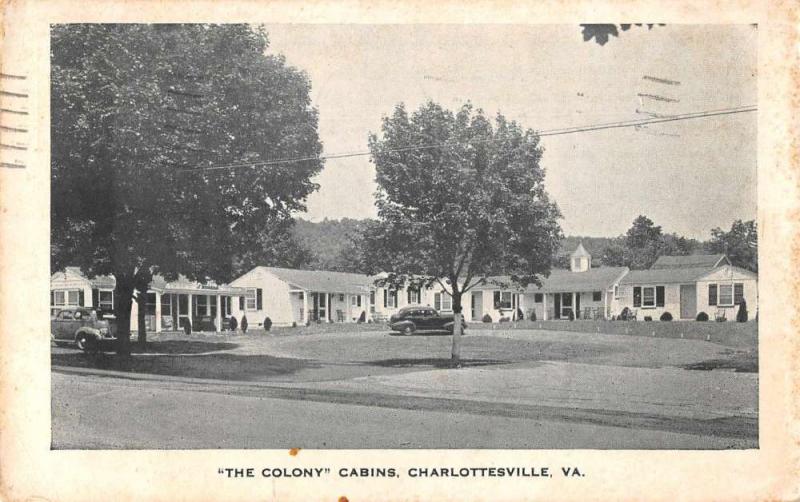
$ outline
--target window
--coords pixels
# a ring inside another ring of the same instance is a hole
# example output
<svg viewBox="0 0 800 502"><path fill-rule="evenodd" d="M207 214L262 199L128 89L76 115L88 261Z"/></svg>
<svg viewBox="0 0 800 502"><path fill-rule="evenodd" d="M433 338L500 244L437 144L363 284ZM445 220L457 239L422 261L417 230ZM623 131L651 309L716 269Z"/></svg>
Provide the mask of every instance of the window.
<svg viewBox="0 0 800 502"><path fill-rule="evenodd" d="M602 292L600 291L594 291L592 294L592 299L594 302L598 302L602 300Z"/></svg>
<svg viewBox="0 0 800 502"><path fill-rule="evenodd" d="M615 299L619 299L620 298L619 285L614 285L613 292L613 293Z"/></svg>
<svg viewBox="0 0 800 502"><path fill-rule="evenodd" d="M397 290L385 290L385 294L386 306L389 308L396 308L397 304Z"/></svg>
<svg viewBox="0 0 800 502"><path fill-rule="evenodd" d="M543 294L541 293L535 293L534 296L534 302L537 303L542 303L543 301Z"/></svg>
<svg viewBox="0 0 800 502"><path fill-rule="evenodd" d="M441 311L452 311L452 297L444 291L440 293L434 293L434 309Z"/></svg>
<svg viewBox="0 0 800 502"><path fill-rule="evenodd" d="M98 294L98 305L99 309L103 311L109 311L113 310L113 290L100 290Z"/></svg>
<svg viewBox="0 0 800 502"><path fill-rule="evenodd" d="M56 306L62 306L66 305L65 299L66 297L66 292L64 291L54 291L53 294L53 305Z"/></svg>
<svg viewBox="0 0 800 502"><path fill-rule="evenodd" d="M171 294L163 294L161 297L161 316L172 316L172 309Z"/></svg>
<svg viewBox="0 0 800 502"><path fill-rule="evenodd" d="M711 306L716 306L717 304L717 285L715 284L709 284L708 287L708 305Z"/></svg>
<svg viewBox="0 0 800 502"><path fill-rule="evenodd" d="M339 294L339 300L340 302L344 302L345 300L345 295L343 294Z"/></svg>
<svg viewBox="0 0 800 502"><path fill-rule="evenodd" d="M298 293L298 297L300 301L303 301L304 299L304 293L305 292L301 291Z"/></svg>
<svg viewBox="0 0 800 502"><path fill-rule="evenodd" d="M195 298L197 298L195 316L204 316L208 315L208 297L205 295L199 295Z"/></svg>
<svg viewBox="0 0 800 502"><path fill-rule="evenodd" d="M642 287L642 307L655 307L655 287Z"/></svg>
<svg viewBox="0 0 800 502"><path fill-rule="evenodd" d="M718 303L719 306L732 306L734 303L733 284L719 284L718 287L719 294Z"/></svg>
<svg viewBox="0 0 800 502"><path fill-rule="evenodd" d="M64 320L69 320L73 319L73 312L71 311L61 311L58 316L59 319Z"/></svg>
<svg viewBox="0 0 800 502"><path fill-rule="evenodd" d="M370 296L369 300L370 308L370 312L373 313L375 312L375 295L376 295L375 291L370 291Z"/></svg>
<svg viewBox="0 0 800 502"><path fill-rule="evenodd" d="M419 290L411 288L410 288L408 289L407 290L407 303L412 304L419 303Z"/></svg>
<svg viewBox="0 0 800 502"><path fill-rule="evenodd" d="M146 304L145 305L147 315L155 315L156 311L156 297L155 293L147 293L145 297Z"/></svg>
<svg viewBox="0 0 800 502"><path fill-rule="evenodd" d="M257 293L256 288L248 288L246 292L245 299L245 311L252 311L256 310L256 301Z"/></svg>
<svg viewBox="0 0 800 502"><path fill-rule="evenodd" d="M78 306L79 304L80 292L79 290L69 290L67 296L67 305L72 306Z"/></svg>
<svg viewBox="0 0 800 502"><path fill-rule="evenodd" d="M513 308L513 293L509 292L501 292L500 303L500 308L507 310Z"/></svg>
<svg viewBox="0 0 800 502"><path fill-rule="evenodd" d="M744 297L743 283L735 283L734 286L734 304L739 305L740 305Z"/></svg>
<svg viewBox="0 0 800 502"><path fill-rule="evenodd" d="M360 296L356 295L355 295L351 297L351 306L356 306L360 304Z"/></svg>

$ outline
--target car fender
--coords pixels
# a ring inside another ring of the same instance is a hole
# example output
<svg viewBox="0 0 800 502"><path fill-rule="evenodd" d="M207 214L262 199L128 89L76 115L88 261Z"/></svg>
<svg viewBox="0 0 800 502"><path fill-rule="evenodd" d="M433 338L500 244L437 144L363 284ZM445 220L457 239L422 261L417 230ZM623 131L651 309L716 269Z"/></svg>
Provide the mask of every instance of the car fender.
<svg viewBox="0 0 800 502"><path fill-rule="evenodd" d="M94 328L88 327L80 327L75 333L74 338L76 342L81 335L86 335L92 337L96 340L101 340L102 336L98 330Z"/></svg>
<svg viewBox="0 0 800 502"><path fill-rule="evenodd" d="M390 324L390 328L395 331L403 331L404 328L410 325L414 326L416 329L416 327L412 321L408 320L401 320Z"/></svg>

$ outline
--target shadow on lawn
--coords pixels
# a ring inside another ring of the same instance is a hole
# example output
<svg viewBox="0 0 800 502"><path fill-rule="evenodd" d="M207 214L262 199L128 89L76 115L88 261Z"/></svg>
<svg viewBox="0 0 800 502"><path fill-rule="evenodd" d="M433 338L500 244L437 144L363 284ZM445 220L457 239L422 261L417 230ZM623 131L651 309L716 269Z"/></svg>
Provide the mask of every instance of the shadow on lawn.
<svg viewBox="0 0 800 502"><path fill-rule="evenodd" d="M397 368L426 367L441 369L454 367L453 362L450 358L396 358L394 359L388 359L365 362L364 364L373 366ZM510 364L512 361L489 359L460 359L460 367L473 367L497 365Z"/></svg>
<svg viewBox="0 0 800 502"><path fill-rule="evenodd" d="M227 380L259 381L276 376L291 374L303 369L320 367L316 363L306 360L275 357L266 355L208 354L194 356L180 355L169 355L135 354L130 357L122 358L112 353L85 354L81 352L51 354L51 364L55 366L90 368L136 373Z"/></svg>

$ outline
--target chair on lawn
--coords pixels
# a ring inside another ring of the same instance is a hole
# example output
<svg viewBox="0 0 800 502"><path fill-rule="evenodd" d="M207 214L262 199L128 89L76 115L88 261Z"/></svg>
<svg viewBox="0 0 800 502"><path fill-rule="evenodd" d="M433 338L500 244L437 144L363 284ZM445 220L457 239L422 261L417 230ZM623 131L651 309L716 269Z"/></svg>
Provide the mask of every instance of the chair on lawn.
<svg viewBox="0 0 800 502"><path fill-rule="evenodd" d="M589 320L593 319L593 314L592 316L593 309L590 307L585 307L581 318L585 320Z"/></svg>
<svg viewBox="0 0 800 502"><path fill-rule="evenodd" d="M343 311L341 310L337 310L336 313L337 318L337 322L344 322L345 320L345 316Z"/></svg>
<svg viewBox="0 0 800 502"><path fill-rule="evenodd" d="M727 320L726 315L726 310L724 309L718 309L715 314L715 321L720 322L726 321Z"/></svg>

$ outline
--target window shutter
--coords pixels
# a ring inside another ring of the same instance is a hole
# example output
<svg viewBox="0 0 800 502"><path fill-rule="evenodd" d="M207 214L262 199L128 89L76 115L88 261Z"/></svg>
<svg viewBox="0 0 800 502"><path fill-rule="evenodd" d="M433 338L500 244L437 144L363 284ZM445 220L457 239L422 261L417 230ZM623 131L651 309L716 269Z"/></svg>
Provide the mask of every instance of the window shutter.
<svg viewBox="0 0 800 502"><path fill-rule="evenodd" d="M656 289L656 306L659 307L663 307L665 304L665 287L663 286L657 286Z"/></svg>
<svg viewBox="0 0 800 502"><path fill-rule="evenodd" d="M499 309L501 301L501 296L500 291L494 291L493 297L493 301L495 309Z"/></svg>
<svg viewBox="0 0 800 502"><path fill-rule="evenodd" d="M383 304L384 308L388 308L388 292L387 288L382 290L383 294Z"/></svg>
<svg viewBox="0 0 800 502"><path fill-rule="evenodd" d="M262 304L263 306L262 299L262 291L264 291L260 288L257 289L257 293L256 306L257 310L262 310Z"/></svg>
<svg viewBox="0 0 800 502"><path fill-rule="evenodd" d="M633 288L633 306L636 307L641 307L642 296L641 293L641 287L638 287L638 286Z"/></svg>
<svg viewBox="0 0 800 502"><path fill-rule="evenodd" d="M51 289L50 294L50 304L51 306L54 305L54 293Z"/></svg>
<svg viewBox="0 0 800 502"><path fill-rule="evenodd" d="M245 298L244 296L240 296L239 299L239 309L240 311L244 311L245 309Z"/></svg>
<svg viewBox="0 0 800 502"><path fill-rule="evenodd" d="M708 289L708 302L709 306L716 306L717 304L717 285L715 284L709 284Z"/></svg>
<svg viewBox="0 0 800 502"><path fill-rule="evenodd" d="M85 306L85 294L83 289L79 290L79 306Z"/></svg>
<svg viewBox="0 0 800 502"><path fill-rule="evenodd" d="M735 283L734 286L734 302L736 305L740 305L744 297L743 287L743 283Z"/></svg>
<svg viewBox="0 0 800 502"><path fill-rule="evenodd" d="M99 291L97 288L93 288L92 291L92 306L96 308L99 307Z"/></svg>

